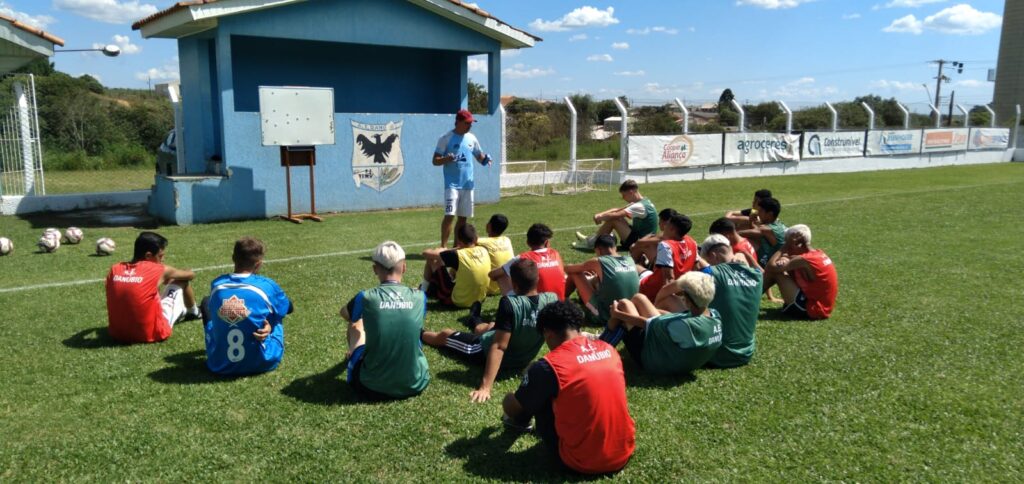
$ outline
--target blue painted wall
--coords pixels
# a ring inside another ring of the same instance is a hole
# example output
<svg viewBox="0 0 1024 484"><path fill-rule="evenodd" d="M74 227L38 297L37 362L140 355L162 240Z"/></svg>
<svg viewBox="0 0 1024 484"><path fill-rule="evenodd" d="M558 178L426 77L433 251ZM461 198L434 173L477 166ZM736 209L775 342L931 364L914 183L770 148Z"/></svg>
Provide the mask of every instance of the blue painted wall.
<svg viewBox="0 0 1024 484"><path fill-rule="evenodd" d="M194 181L159 179L151 197L150 212L167 221L183 224L274 216L286 213L284 169L280 167L278 148L260 145L257 87L261 85L305 85L335 88L336 145L318 147L316 174L317 207L319 211L350 211L440 205L443 189L441 169L430 162L437 139L454 126L454 111L466 104L466 55L489 52L491 71L500 72L500 43L402 0L313 0L304 3L222 18L217 29L179 40L185 115L186 153L190 172L202 172L210 155L222 155L230 177ZM355 185L352 169L352 120L369 125L403 121L400 143L406 169L400 181L383 192ZM500 148L500 117L481 114L473 129L485 151L497 155ZM476 167L476 200L485 203L499 200L499 167ZM296 212L305 212L309 206L307 168L292 170L293 206ZM490 77L489 88L500 93L500 79L496 73ZM496 110L498 95L493 95L490 105Z"/></svg>

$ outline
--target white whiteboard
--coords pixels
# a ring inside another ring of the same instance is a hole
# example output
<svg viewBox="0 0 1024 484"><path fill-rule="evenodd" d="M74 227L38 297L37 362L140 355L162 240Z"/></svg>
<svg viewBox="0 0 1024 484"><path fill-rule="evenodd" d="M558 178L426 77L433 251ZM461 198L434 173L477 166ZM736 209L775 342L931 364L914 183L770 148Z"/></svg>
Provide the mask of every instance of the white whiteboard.
<svg viewBox="0 0 1024 484"><path fill-rule="evenodd" d="M263 146L294 146L331 145L335 144L333 88L259 86L261 140Z"/></svg>

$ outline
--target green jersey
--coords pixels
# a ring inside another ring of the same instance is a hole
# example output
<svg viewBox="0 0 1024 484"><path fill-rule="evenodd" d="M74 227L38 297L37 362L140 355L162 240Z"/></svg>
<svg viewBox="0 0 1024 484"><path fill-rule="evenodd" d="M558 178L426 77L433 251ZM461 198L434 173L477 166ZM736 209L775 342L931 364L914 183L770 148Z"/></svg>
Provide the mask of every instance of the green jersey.
<svg viewBox="0 0 1024 484"><path fill-rule="evenodd" d="M757 251L759 258L759 262L762 267L766 266L767 262L773 254L783 247L785 240L785 232L787 228L785 224L778 220L767 225L775 236L776 242L773 246L766 238L762 237L760 241L760 245Z"/></svg>
<svg viewBox="0 0 1024 484"><path fill-rule="evenodd" d="M418 394L426 388L430 379L427 361L421 348L420 335L423 325L426 307L425 295L420 291L396 283L388 282L378 287L360 292L349 304L349 313L353 321L362 319L366 336L366 347L360 374L360 383L371 390L394 397L403 397Z"/></svg>
<svg viewBox="0 0 1024 484"><path fill-rule="evenodd" d="M720 313L722 324L722 344L710 361L717 367L735 367L748 363L755 350L755 328L760 309L763 275L759 270L740 263L718 264L710 268L715 284L715 297L709 306Z"/></svg>
<svg viewBox="0 0 1024 484"><path fill-rule="evenodd" d="M721 319L717 311L711 310L711 316L692 316L689 312L664 314L653 318L647 323L641 359L645 370L657 374L676 374L688 372L701 367L707 363L721 345L722 333Z"/></svg>
<svg viewBox="0 0 1024 484"><path fill-rule="evenodd" d="M503 356L501 368L525 368L536 356L544 342L543 336L536 330L537 315L542 308L549 304L558 300L554 293L546 292L535 296L523 296L519 295L505 296L500 300L494 329L485 333L481 337L481 345L484 349L485 357L493 341L494 333L498 330L506 331L512 334Z"/></svg>
<svg viewBox="0 0 1024 484"><path fill-rule="evenodd" d="M634 232L637 235L634 237L638 239L647 235L656 234L658 229L658 218L655 207L651 201L646 197L641 199L638 203L642 204L645 210L646 214L643 218L632 217L631 228L631 237Z"/></svg>
<svg viewBox="0 0 1024 484"><path fill-rule="evenodd" d="M600 286L591 298L589 302L598 312L597 318L601 324L607 323L610 315L609 306L618 299L629 299L639 292L639 275L636 270L635 264L630 257L623 255L612 256L608 255L597 257L601 270L601 279Z"/></svg>

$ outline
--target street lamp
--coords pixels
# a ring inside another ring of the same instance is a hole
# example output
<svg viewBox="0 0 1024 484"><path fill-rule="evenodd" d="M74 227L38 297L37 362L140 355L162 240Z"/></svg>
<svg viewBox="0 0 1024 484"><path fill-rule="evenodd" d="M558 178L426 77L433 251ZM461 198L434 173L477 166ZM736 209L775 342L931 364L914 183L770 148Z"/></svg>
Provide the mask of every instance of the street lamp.
<svg viewBox="0 0 1024 484"><path fill-rule="evenodd" d="M117 57L121 53L121 49L116 45L111 44L105 46L101 48L81 49L71 49L55 50L55 53L68 52L102 52L104 56L111 57Z"/></svg>

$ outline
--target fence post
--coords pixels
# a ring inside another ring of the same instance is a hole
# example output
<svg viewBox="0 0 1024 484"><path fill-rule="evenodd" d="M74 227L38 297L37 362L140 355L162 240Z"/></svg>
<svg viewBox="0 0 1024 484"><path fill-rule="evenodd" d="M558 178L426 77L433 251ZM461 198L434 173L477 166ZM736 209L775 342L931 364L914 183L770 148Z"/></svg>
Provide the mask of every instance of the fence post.
<svg viewBox="0 0 1024 484"><path fill-rule="evenodd" d="M32 144L28 101L24 85L20 81L16 81L13 85L15 93L18 116L18 131L23 167L24 195L29 196L35 194L35 167L34 158L31 153L33 149Z"/></svg>
<svg viewBox="0 0 1024 484"><path fill-rule="evenodd" d="M836 110L829 101L824 103L830 111L832 116L832 120L831 131L835 133L838 129L838 114Z"/></svg>
<svg viewBox="0 0 1024 484"><path fill-rule="evenodd" d="M792 134L792 126L793 114L791 110L788 106L784 101L779 100L775 102L780 105L786 114L786 134Z"/></svg>
<svg viewBox="0 0 1024 484"><path fill-rule="evenodd" d="M935 112L936 118L936 122L935 127L940 129L941 125L941 120L942 116L941 112L935 105L931 104L928 105L931 109L934 114Z"/></svg>
<svg viewBox="0 0 1024 484"><path fill-rule="evenodd" d="M628 143L628 113L626 108L619 98L615 97L613 99L622 119L621 123L620 142L620 165L621 173L624 175L627 169L628 155L628 151L627 147Z"/></svg>
<svg viewBox="0 0 1024 484"><path fill-rule="evenodd" d="M964 120L964 127L966 128L970 127L969 113L968 112L961 104L956 104L956 108L963 113L965 119Z"/></svg>
<svg viewBox="0 0 1024 484"><path fill-rule="evenodd" d="M688 134L689 112L683 102L681 102L679 98L675 98L674 101L680 108L682 112L682 134Z"/></svg>
<svg viewBox="0 0 1024 484"><path fill-rule="evenodd" d="M903 112L904 116L904 129L910 129L910 114L906 107L901 104L897 102L896 104L901 111Z"/></svg>
<svg viewBox="0 0 1024 484"><path fill-rule="evenodd" d="M575 174L577 167L577 124L578 114L573 104L568 96L563 98L569 110L571 119L570 130L569 150L570 172Z"/></svg>
<svg viewBox="0 0 1024 484"><path fill-rule="evenodd" d="M1015 122L1013 134L1014 138L1014 146L1017 147L1019 146L1019 129L1021 122L1021 105L1017 104L1015 108Z"/></svg>
<svg viewBox="0 0 1024 484"><path fill-rule="evenodd" d="M868 129L873 131L875 122L875 111L865 102L860 103L864 109L868 112L869 118Z"/></svg>
<svg viewBox="0 0 1024 484"><path fill-rule="evenodd" d="M995 111L989 106L987 105L981 105L989 112L990 116L990 127L994 128L997 126L996 121L996 115Z"/></svg>
<svg viewBox="0 0 1024 484"><path fill-rule="evenodd" d="M507 171L506 163L507 161L507 114L505 107L499 103L499 114L501 126L500 160L500 173L504 175Z"/></svg>
<svg viewBox="0 0 1024 484"><path fill-rule="evenodd" d="M732 99L731 104L738 110L739 118L738 125L739 123L739 132L745 132L745 112L742 106L736 99Z"/></svg>

